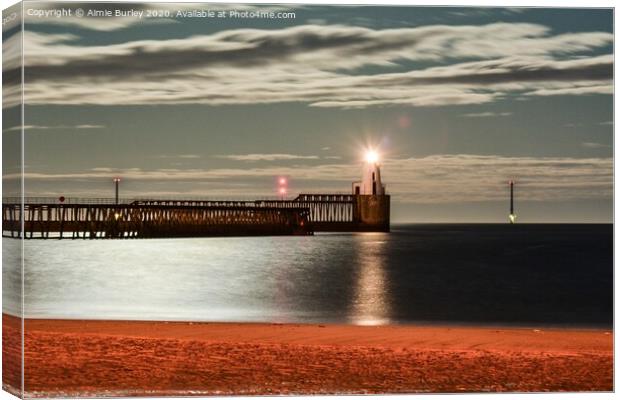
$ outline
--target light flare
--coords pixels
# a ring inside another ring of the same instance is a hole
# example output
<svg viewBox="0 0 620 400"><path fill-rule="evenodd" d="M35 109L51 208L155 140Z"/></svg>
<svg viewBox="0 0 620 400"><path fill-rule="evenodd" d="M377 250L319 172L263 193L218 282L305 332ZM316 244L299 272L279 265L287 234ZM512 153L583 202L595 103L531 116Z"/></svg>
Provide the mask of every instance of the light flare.
<svg viewBox="0 0 620 400"><path fill-rule="evenodd" d="M370 164L376 164L379 160L379 155L377 151L372 149L366 151L365 158L366 162Z"/></svg>

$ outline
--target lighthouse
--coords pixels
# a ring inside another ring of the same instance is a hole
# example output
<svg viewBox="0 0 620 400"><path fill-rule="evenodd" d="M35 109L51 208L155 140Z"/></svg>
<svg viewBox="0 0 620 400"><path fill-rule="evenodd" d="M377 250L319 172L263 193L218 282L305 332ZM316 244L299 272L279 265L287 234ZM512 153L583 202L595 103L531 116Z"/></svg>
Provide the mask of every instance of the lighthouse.
<svg viewBox="0 0 620 400"><path fill-rule="evenodd" d="M362 169L362 180L358 182L353 183L352 191L355 198L354 219L359 223L361 228L374 231L389 231L390 217L390 196L386 194L386 186L382 183L378 152L373 150L369 150L366 155Z"/></svg>
<svg viewBox="0 0 620 400"><path fill-rule="evenodd" d="M381 173L379 165L379 157L376 151L368 151L363 168L362 180L359 184L359 193L355 194L366 195L371 195L380 196L385 194L385 188L381 181Z"/></svg>

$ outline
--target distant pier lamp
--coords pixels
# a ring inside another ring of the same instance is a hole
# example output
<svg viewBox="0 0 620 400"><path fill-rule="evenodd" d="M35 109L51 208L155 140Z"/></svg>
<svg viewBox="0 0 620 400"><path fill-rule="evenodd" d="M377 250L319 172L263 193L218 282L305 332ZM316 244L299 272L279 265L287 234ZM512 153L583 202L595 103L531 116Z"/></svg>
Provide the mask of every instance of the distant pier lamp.
<svg viewBox="0 0 620 400"><path fill-rule="evenodd" d="M277 191L279 195L281 200L284 200L286 195L288 191L288 179L285 177L278 177L277 180L278 187Z"/></svg>
<svg viewBox="0 0 620 400"><path fill-rule="evenodd" d="M115 184L115 204L119 204L119 184L121 180L121 178L117 177L113 180Z"/></svg>
<svg viewBox="0 0 620 400"><path fill-rule="evenodd" d="M512 224L516 223L516 215L514 211L514 181L510 179L509 183L510 191L510 207L509 220L510 224Z"/></svg>

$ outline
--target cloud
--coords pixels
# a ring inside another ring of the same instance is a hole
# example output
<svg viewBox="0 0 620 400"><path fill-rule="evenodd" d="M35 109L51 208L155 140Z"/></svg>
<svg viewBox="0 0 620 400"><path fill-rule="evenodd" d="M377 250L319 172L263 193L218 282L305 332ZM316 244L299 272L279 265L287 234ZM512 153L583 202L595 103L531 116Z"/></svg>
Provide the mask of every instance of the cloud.
<svg viewBox="0 0 620 400"><path fill-rule="evenodd" d="M612 148L610 147L612 146L594 142L583 142L582 145L583 147L595 149L602 148Z"/></svg>
<svg viewBox="0 0 620 400"><path fill-rule="evenodd" d="M569 95L579 95L602 94L606 94L613 95L613 86L608 84L604 85L595 85L580 87L559 88L553 89L542 89L533 91L525 94L525 95L536 96L546 96Z"/></svg>
<svg viewBox="0 0 620 400"><path fill-rule="evenodd" d="M180 154L176 155L161 155L156 158L167 159L197 159L201 158L201 156L196 154Z"/></svg>
<svg viewBox="0 0 620 400"><path fill-rule="evenodd" d="M557 200L569 200L599 198L611 198L613 194L613 158L532 157L512 157L457 154L432 156L416 159L409 159L385 163L383 175L397 177L394 181L386 178L392 193L406 202L438 202L502 200L506 198L506 181L515 179L521 199L542 201Z"/></svg>
<svg viewBox="0 0 620 400"><path fill-rule="evenodd" d="M613 195L613 158L529 157L507 157L495 155L444 154L418 158L388 159L383 163L382 176L395 200L402 203L445 203L504 200L507 195L507 182L512 179L516 181L520 199L536 201L566 201L582 199L610 199ZM332 163L328 164L282 166L271 165L258 168L170 169L145 170L138 168L123 169L99 168L81 172L59 173L27 171L25 179L33 196L45 182L55 182L54 187L72 187L71 196L93 195L90 189L83 189L89 183L100 181L107 183L112 176L122 176L127 190L138 185L143 192L156 193L159 185L167 192L183 193L192 189L196 195L213 196L230 196L234 193L260 197L272 195L272 181L274 176L289 176L297 192L348 192L351 182L359 179L361 168L358 164ZM19 174L9 175L5 179L19 179Z"/></svg>
<svg viewBox="0 0 620 400"><path fill-rule="evenodd" d="M584 32L553 35L546 26L523 23L497 23L479 26L428 25L414 28L376 29L336 25L305 25L273 30L237 29L179 39L159 40L144 40L100 46L81 46L67 34L44 35L29 31L25 33L26 53L26 79L25 100L27 104L208 104L212 105L302 102L317 107L356 108L391 105L431 106L488 103L512 94L530 96L606 94L612 93L613 55L587 56L593 51L613 44L613 34L605 32ZM406 60L443 65L394 73L392 69ZM359 74L359 68L377 66L381 72L369 75ZM13 96L7 96L6 105L19 104L19 91L14 91ZM3 72L9 77L20 72L9 66Z"/></svg>
<svg viewBox="0 0 620 400"><path fill-rule="evenodd" d="M462 117L471 118L481 118L496 117L509 116L513 114L512 112L498 112L500 113L492 112L483 112L479 113L471 113L463 114L459 115Z"/></svg>
<svg viewBox="0 0 620 400"><path fill-rule="evenodd" d="M106 127L102 125L80 124L82 125L57 125L53 126L39 125L24 125L23 127L24 131L41 130L82 130L99 129L103 129ZM22 131L22 125L10 127L4 130L5 132L16 131Z"/></svg>
<svg viewBox="0 0 620 400"><path fill-rule="evenodd" d="M55 46L50 42L60 39L27 31L25 41L28 49L26 59L28 81L43 79L60 79L70 77L97 77L140 76L146 81L150 76L222 65L232 68L257 67L282 63L303 66L309 62L319 70L353 69L368 65L393 65L396 59L444 61L449 59L470 58L490 59L525 55L532 57L588 51L611 43L614 35L600 32L560 35L547 38L548 28L539 25L499 23L481 26L433 26L379 30L358 27L305 25L276 30L240 29L220 32L206 36L195 36L183 39L147 40L104 46L73 46L61 43ZM527 70L519 70L523 74L529 74L531 79L537 75ZM489 40L488 35L496 36Z"/></svg>
<svg viewBox="0 0 620 400"><path fill-rule="evenodd" d="M307 159L305 160L319 159L319 157L314 155L306 155L284 154L263 154L255 153L253 154L229 155L219 155L215 157L219 158L240 161L254 162L259 161L266 161L289 160L300 160Z"/></svg>

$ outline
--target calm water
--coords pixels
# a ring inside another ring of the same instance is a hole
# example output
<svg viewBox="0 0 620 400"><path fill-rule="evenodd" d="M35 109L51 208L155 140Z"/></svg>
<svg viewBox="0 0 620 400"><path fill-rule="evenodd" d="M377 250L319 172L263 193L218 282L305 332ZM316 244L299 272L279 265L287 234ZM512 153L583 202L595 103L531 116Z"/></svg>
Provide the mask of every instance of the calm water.
<svg viewBox="0 0 620 400"><path fill-rule="evenodd" d="M345 234L327 234L310 237L217 238L144 240L40 240L26 241L25 312L29 317L166 320L354 323L359 324L418 323L611 326L613 300L613 226L608 225L403 225L393 227L393 233ZM4 239L3 303L5 312L17 313L19 293L16 240Z"/></svg>

